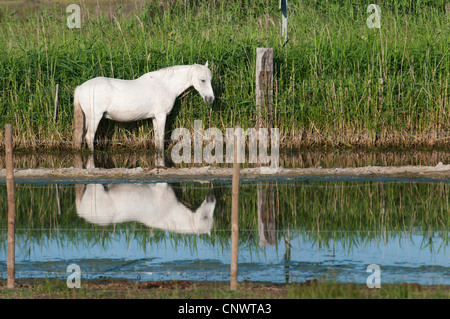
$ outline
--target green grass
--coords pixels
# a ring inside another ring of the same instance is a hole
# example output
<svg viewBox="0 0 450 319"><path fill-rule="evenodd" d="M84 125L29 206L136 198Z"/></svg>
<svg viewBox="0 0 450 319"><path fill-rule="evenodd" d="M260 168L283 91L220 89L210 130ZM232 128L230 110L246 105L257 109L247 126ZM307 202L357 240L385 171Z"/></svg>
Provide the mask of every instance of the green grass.
<svg viewBox="0 0 450 319"><path fill-rule="evenodd" d="M15 7L9 2L0 4L0 127L9 122L14 125L15 145L19 148L71 148L73 114L72 97L74 88L89 79L98 76L132 79L150 71L172 65L210 62L214 77L213 85L217 99L212 107L205 104L194 90L190 90L177 101L167 123L167 140L175 127L185 127L192 130L194 119L201 119L205 128L213 126L222 130L239 125L245 128L255 126L256 117L254 84L256 47L274 47L274 126L280 128L282 146L311 147L327 145L348 147L417 146L448 146L450 103L448 88L450 73L450 40L449 15L445 10L445 1L383 1L381 29L370 29L366 26L368 1L301 1L289 3L289 42L284 46L280 32L281 14L276 3L264 1L196 1L188 2L167 0L160 2L136 2L108 5L107 1L82 3L82 29L68 29L66 25L66 2L30 10ZM99 142L98 148L148 148L153 146L152 121L124 124L105 121L100 128L97 139L114 141ZM53 122L54 90L57 82L60 86L58 120ZM3 142L3 129L0 136Z"/></svg>
<svg viewBox="0 0 450 319"><path fill-rule="evenodd" d="M383 285L379 288L369 289L366 285L350 284L343 284L331 282L314 282L307 285L293 285L288 291L288 298L303 299L448 299L449 295L448 287L440 286L427 287L414 284L389 284Z"/></svg>
<svg viewBox="0 0 450 319"><path fill-rule="evenodd" d="M43 298L50 299L112 299L116 298L125 299L230 299L345 299L448 299L450 295L450 288L446 286L423 286L415 284L387 284L378 289L370 289L364 285L314 281L284 285L280 284L240 282L236 291L229 291L229 282L180 282L176 281L140 283L136 283L117 280L83 280L79 289L68 289L65 280L47 278L45 279L20 279L16 281L17 289L6 289L5 280L0 280L0 299L39 299Z"/></svg>

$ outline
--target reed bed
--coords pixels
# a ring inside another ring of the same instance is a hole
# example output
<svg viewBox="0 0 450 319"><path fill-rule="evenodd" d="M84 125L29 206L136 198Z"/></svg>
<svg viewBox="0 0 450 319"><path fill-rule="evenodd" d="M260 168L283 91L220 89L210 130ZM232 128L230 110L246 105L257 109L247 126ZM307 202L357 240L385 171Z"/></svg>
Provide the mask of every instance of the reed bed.
<svg viewBox="0 0 450 319"><path fill-rule="evenodd" d="M450 10L445 0L425 1L382 1L380 29L366 27L368 4L363 1L322 1L304 0L289 4L288 42L284 45L281 33L281 14L276 4L265 0L253 1L184 1L166 0L117 2L81 1L82 24L80 29L69 29L66 24L66 0L49 6L40 5L31 9L2 4L0 10L0 126L11 122L14 127L15 147L27 149L72 149L73 93L76 86L91 78L99 76L133 79L147 72L171 65L209 62L214 75L213 85L217 98L212 107L204 103L195 91L189 90L178 99L167 123L167 140L173 128L184 127L193 131L194 119L201 119L205 128L216 127L222 130L239 125L245 128L255 126L255 47L274 47L274 75L273 126L280 129L282 147L302 148L307 147L447 147L450 142L450 101L448 83L450 76ZM120 123L104 120L97 135L99 149L147 149L153 147L152 122ZM56 83L60 86L58 115L55 121L53 109Z"/></svg>

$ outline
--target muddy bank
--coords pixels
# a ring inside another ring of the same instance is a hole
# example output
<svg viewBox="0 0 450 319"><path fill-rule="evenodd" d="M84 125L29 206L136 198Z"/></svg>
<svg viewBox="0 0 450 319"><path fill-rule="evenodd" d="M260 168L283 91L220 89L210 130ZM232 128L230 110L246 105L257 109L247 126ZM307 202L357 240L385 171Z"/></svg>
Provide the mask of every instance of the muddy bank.
<svg viewBox="0 0 450 319"><path fill-rule="evenodd" d="M91 169L65 168L14 169L14 174L17 182L32 180L68 180L72 181L97 180L157 181L174 180L208 181L214 179L231 179L232 173L232 168L222 168L206 166L204 167L180 168L152 168L146 169L139 167L130 169L124 168L115 168L109 169L95 168ZM293 179L303 177L381 177L428 178L446 180L450 179L450 164L445 164L441 162L434 166L377 166L334 168L324 168L320 167L310 168L283 168L267 171L267 168L244 168L240 170L241 178L249 180L268 180L276 178ZM6 169L0 169L0 178L5 181L6 175Z"/></svg>

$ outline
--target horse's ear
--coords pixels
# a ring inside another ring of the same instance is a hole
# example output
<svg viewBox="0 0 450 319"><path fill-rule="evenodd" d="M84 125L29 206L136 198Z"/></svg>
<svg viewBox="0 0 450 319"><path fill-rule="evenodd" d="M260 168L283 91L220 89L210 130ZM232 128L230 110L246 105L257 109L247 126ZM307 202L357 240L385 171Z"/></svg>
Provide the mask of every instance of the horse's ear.
<svg viewBox="0 0 450 319"><path fill-rule="evenodd" d="M208 67L208 60L205 65L205 67Z"/></svg>

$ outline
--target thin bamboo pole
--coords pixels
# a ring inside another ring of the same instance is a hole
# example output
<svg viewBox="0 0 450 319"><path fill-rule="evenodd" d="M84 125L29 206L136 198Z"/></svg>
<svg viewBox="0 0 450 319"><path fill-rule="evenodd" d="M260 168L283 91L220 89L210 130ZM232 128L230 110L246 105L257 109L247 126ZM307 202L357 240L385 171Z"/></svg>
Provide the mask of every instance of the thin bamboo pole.
<svg viewBox="0 0 450 319"><path fill-rule="evenodd" d="M7 254L7 288L13 289L15 284L15 200L14 179L14 175L13 168L14 170L13 159L12 124L5 124L5 137L6 159L6 180L8 203L8 219Z"/></svg>
<svg viewBox="0 0 450 319"><path fill-rule="evenodd" d="M239 191L239 172L238 153L238 149L237 145L240 144L238 138L235 133L234 138L234 163L233 167L232 190L232 201L231 224L231 251L230 282L230 290L237 290L238 265L238 229L239 231L238 222L238 213Z"/></svg>

